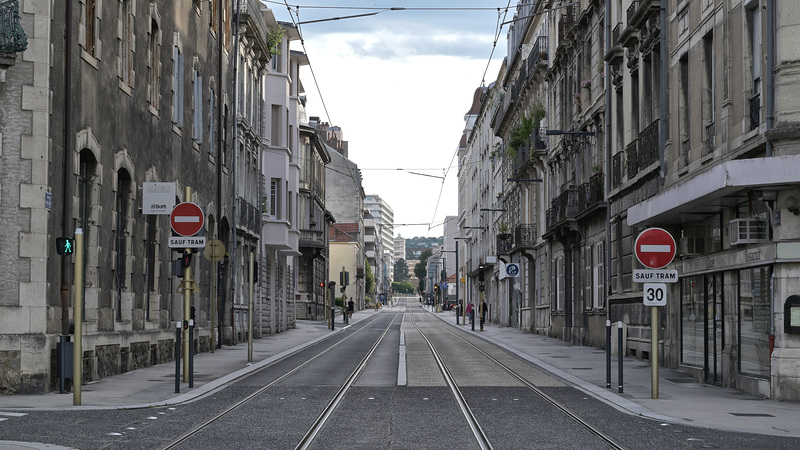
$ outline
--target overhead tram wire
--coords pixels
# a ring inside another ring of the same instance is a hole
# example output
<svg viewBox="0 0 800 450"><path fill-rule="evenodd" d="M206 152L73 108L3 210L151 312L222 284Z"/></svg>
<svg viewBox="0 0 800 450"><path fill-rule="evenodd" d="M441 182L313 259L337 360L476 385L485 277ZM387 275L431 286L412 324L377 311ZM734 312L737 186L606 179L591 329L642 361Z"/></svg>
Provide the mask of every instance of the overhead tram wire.
<svg viewBox="0 0 800 450"><path fill-rule="evenodd" d="M299 12L301 5L294 5L294 11L287 0L281 2L287 9L294 25L297 29L300 37L300 42L304 52L308 56L300 24L311 23L369 16L373 16L385 11L463 11L498 10L498 23L502 9L504 18L508 16L511 0L509 0L505 8L495 7L401 7L379 8L370 8L343 6L320 6L306 5L301 7L311 9L345 9L378 11L374 13L301 22L299 18ZM447 169L442 169L443 177L437 177L432 175L416 174L420 175L441 178L442 182L433 215L428 231L439 225L433 224L441 200L447 176L452 168L458 152L457 148ZM308 66L329 123L333 123L324 100L320 87L309 58ZM481 81L481 87L485 82L485 78L501 32L503 23L498 26L489 59ZM352 172L352 168L347 164L348 172L358 188L355 176ZM267 0L260 0L264 3L282 4L280 2Z"/></svg>
<svg viewBox="0 0 800 450"><path fill-rule="evenodd" d="M500 18L501 14L500 15L501 8L496 8L498 12L498 23L496 26L496 32L492 48L481 82L481 87L483 87L485 83L485 78L495 50L501 34L503 23ZM446 171L444 171L444 177L446 178L453 166L453 164L458 155L459 148L457 147ZM443 179L442 185L440 189L439 197L434 211L434 215L431 222L435 219L443 192L445 180ZM503 14L503 21L507 17L510 6L511 0L509 0ZM466 132L466 123L463 131L462 129L462 133ZM428 232L431 228L430 226Z"/></svg>

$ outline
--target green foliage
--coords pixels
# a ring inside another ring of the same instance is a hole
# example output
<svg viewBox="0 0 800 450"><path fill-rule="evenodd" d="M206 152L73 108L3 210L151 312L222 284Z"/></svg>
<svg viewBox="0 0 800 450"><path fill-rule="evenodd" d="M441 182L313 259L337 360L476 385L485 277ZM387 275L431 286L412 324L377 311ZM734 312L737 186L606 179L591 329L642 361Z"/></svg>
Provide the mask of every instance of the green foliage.
<svg viewBox="0 0 800 450"><path fill-rule="evenodd" d="M365 292L370 293L374 292L375 286L375 280L371 265L367 263L365 273Z"/></svg>
<svg viewBox="0 0 800 450"><path fill-rule="evenodd" d="M427 260L432 254L432 250L424 250L420 256L419 262L415 265L414 272L415 276L421 281L425 279L427 274Z"/></svg>
<svg viewBox="0 0 800 450"><path fill-rule="evenodd" d="M283 26L279 25L275 28L269 28L267 32L267 47L271 56L277 55L281 53L280 44L284 35L284 31Z"/></svg>
<svg viewBox="0 0 800 450"><path fill-rule="evenodd" d="M335 306L340 307L344 307L344 303L343 297L336 297L335 300Z"/></svg>
<svg viewBox="0 0 800 450"><path fill-rule="evenodd" d="M510 132L508 145L507 145L505 150L506 154L513 159L517 157L519 149L524 144L528 142L530 134L534 131L534 124L533 117L522 114L521 122L514 127Z"/></svg>
<svg viewBox="0 0 800 450"><path fill-rule="evenodd" d="M398 282L402 282L409 279L409 275L408 270L409 270L407 262L403 259L400 259L395 262L394 267L394 280Z"/></svg>
<svg viewBox="0 0 800 450"><path fill-rule="evenodd" d="M408 280L401 282L396 281L392 283L392 290L402 293L409 294L414 292L414 285L409 281Z"/></svg>
<svg viewBox="0 0 800 450"><path fill-rule="evenodd" d="M536 102L533 106L531 113L533 125L535 130L539 130L541 120L546 116L546 110L541 102Z"/></svg>

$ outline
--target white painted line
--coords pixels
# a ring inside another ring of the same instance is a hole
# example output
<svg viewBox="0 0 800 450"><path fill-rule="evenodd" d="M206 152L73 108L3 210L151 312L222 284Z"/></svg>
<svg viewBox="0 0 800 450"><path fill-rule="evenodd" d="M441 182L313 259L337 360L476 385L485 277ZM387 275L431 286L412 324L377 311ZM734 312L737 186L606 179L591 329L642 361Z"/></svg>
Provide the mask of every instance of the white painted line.
<svg viewBox="0 0 800 450"><path fill-rule="evenodd" d="M640 251L642 252L663 253L667 253L672 252L672 245L646 245L642 244L644 245L640 245Z"/></svg>
<svg viewBox="0 0 800 450"><path fill-rule="evenodd" d="M28 414L26 413L20 413L8 412L4 412L0 411L0 415L4 416L15 417L22 417Z"/></svg>
<svg viewBox="0 0 800 450"><path fill-rule="evenodd" d="M405 336L405 332L401 330L400 334L399 357L398 371L397 378L397 386L407 386L407 364L406 357Z"/></svg>

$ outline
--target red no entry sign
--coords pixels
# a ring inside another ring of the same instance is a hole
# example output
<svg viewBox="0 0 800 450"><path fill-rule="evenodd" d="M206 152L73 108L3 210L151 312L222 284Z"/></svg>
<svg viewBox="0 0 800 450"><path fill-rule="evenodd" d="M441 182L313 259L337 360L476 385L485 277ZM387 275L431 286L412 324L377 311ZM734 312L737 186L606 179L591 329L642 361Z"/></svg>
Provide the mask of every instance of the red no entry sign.
<svg viewBox="0 0 800 450"><path fill-rule="evenodd" d="M674 239L670 233L660 228L651 228L640 233L635 242L635 254L638 260L645 266L652 269L659 269L664 267L672 261L676 252L676 244Z"/></svg>
<svg viewBox="0 0 800 450"><path fill-rule="evenodd" d="M196 204L189 202L184 202L175 206L171 213L170 220L172 229L178 234L182 236L193 236L199 232L204 226L204 215L202 209Z"/></svg>

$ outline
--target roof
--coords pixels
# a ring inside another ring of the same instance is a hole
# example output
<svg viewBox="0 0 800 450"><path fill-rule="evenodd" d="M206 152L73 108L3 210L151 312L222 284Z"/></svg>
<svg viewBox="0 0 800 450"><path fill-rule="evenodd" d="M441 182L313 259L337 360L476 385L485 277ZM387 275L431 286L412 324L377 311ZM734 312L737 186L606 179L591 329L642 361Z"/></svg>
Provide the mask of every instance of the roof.
<svg viewBox="0 0 800 450"><path fill-rule="evenodd" d="M329 239L333 242L356 242L360 231L360 227L358 223L342 223L340 224L333 224L329 229Z"/></svg>

